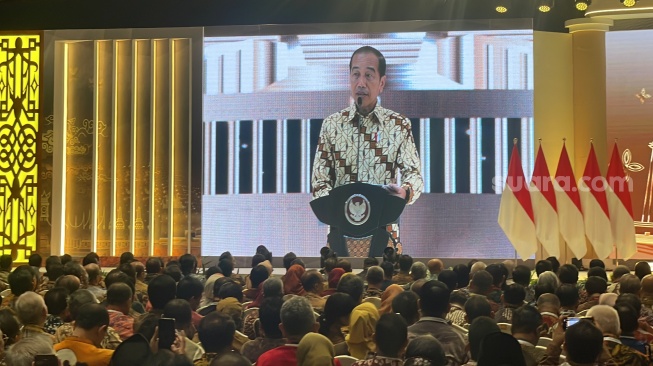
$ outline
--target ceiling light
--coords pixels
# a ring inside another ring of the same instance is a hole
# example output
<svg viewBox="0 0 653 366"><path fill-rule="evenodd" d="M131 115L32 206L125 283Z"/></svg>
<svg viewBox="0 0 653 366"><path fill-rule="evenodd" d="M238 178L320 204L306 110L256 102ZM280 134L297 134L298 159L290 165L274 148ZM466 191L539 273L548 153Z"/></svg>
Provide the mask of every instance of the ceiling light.
<svg viewBox="0 0 653 366"><path fill-rule="evenodd" d="M537 3L537 7L539 12L545 13L550 12L553 7L553 0L538 0Z"/></svg>
<svg viewBox="0 0 653 366"><path fill-rule="evenodd" d="M495 7L495 11L499 13L505 13L509 10L510 6L510 0L495 0L494 3Z"/></svg>
<svg viewBox="0 0 653 366"><path fill-rule="evenodd" d="M575 0L575 6L577 10L581 11L585 11L591 4L591 0Z"/></svg>
<svg viewBox="0 0 653 366"><path fill-rule="evenodd" d="M636 5L637 1L638 0L620 0L621 3L626 7L632 7Z"/></svg>

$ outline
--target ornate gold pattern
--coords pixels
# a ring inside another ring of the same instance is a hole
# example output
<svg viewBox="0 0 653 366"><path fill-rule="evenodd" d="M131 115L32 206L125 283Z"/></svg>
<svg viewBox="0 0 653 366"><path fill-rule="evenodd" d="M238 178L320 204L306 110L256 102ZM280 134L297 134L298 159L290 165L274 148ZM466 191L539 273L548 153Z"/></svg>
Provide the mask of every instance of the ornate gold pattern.
<svg viewBox="0 0 653 366"><path fill-rule="evenodd" d="M39 178L37 158L38 136L38 127L40 112L40 85L41 39L40 35L21 35L19 36L0 36L0 226L0 245L2 254L11 254L15 261L24 262L31 253L36 250L37 237L36 233L39 216L38 195L37 187Z"/></svg>

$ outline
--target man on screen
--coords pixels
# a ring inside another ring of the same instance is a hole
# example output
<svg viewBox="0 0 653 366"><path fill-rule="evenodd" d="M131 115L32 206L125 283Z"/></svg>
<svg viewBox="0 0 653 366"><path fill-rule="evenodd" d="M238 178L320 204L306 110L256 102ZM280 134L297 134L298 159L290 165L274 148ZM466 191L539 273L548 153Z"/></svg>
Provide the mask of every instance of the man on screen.
<svg viewBox="0 0 653 366"><path fill-rule="evenodd" d="M419 196L423 188L423 181L420 171L420 161L411 131L411 122L407 117L379 105L378 98L386 83L386 62L384 56L373 47L365 46L356 50L351 57L349 67L351 97L354 103L347 108L331 115L324 120L320 133L312 174L312 190L314 199L328 195L332 188L356 182L375 184L382 184L389 193L405 199L411 205ZM331 248L341 256L368 256L367 250L359 245L348 249L341 232L332 227L327 239ZM380 256L384 248L369 248L369 254ZM397 185L397 169L401 174L401 184ZM387 228L397 234L396 224Z"/></svg>

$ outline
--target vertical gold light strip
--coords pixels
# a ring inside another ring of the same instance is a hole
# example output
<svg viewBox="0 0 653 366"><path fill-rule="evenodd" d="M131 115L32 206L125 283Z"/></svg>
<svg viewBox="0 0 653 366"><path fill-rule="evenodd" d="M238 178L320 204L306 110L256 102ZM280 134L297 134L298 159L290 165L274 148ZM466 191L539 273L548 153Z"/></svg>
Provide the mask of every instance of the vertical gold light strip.
<svg viewBox="0 0 653 366"><path fill-rule="evenodd" d="M156 65L157 45L157 40L151 40L151 114L150 153L150 189L149 212L150 219L149 230L149 242L148 251L150 256L154 256L154 247L156 243L155 232L155 224L156 212L155 208L156 170L156 138L157 134L156 129L156 97L155 93L157 85L156 80L157 69Z"/></svg>
<svg viewBox="0 0 653 366"><path fill-rule="evenodd" d="M187 55L188 69L188 84L187 88L188 96L188 141L188 149L186 153L188 157L187 164L187 172L188 178L187 182L188 186L187 205L187 253L191 253L192 227L192 197L193 193L192 178L192 162L193 130L192 126L193 122L192 113L193 109L192 96L192 66L193 62L192 57L192 42L190 39L185 41L188 43Z"/></svg>
<svg viewBox="0 0 653 366"><path fill-rule="evenodd" d="M94 64L93 91L94 95L93 102L93 129L92 166L92 190L91 219L91 252L97 252L98 233L97 235L98 225L98 172L99 134L98 136L100 118L99 113L99 84L100 74L99 70L100 60L100 42L96 40L94 42L94 47L93 66Z"/></svg>
<svg viewBox="0 0 653 366"><path fill-rule="evenodd" d="M169 39L169 55L170 59L169 70L169 75L170 85L169 89L170 97L169 136L169 149L168 153L169 157L168 192L168 255L173 256L174 232L174 218L175 178L175 154L174 154L176 146L175 135L175 109L176 105L175 80L175 39Z"/></svg>
<svg viewBox="0 0 653 366"><path fill-rule="evenodd" d="M52 227L53 231L52 236L51 255L62 255L65 251L65 238L66 230L65 226L66 208L66 202L65 195L67 182L66 181L66 137L68 114L68 109L67 105L68 93L69 47L68 43L62 42L55 45L57 57L62 67L56 70L55 75L55 85L60 87L55 94L55 101L54 105L55 115L55 119L59 124L59 128L54 129L54 138L55 146L53 156L53 178Z"/></svg>
<svg viewBox="0 0 653 366"><path fill-rule="evenodd" d="M112 85L112 143L111 154L112 158L111 169L111 225L111 229L110 256L116 256L116 231L117 211L118 209L117 202L117 144L119 127L117 122L118 116L118 75L119 46L118 41L114 40L113 43L113 62Z"/></svg>
<svg viewBox="0 0 653 366"><path fill-rule="evenodd" d="M131 41L132 47L132 96L131 100L132 104L131 133L131 142L130 157L131 165L130 188L130 205L131 209L130 216L130 240L129 251L134 254L135 242L136 215L137 211L136 204L137 189L136 185L137 169L136 149L137 137L138 109L138 43L135 39Z"/></svg>

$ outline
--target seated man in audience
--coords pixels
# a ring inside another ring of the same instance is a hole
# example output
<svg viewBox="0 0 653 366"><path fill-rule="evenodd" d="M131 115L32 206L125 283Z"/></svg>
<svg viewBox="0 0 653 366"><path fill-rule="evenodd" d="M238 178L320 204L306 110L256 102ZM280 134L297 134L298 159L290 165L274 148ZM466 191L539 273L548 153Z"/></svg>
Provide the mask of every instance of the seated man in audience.
<svg viewBox="0 0 653 366"><path fill-rule="evenodd" d="M635 295L626 293L618 296L612 305L614 307L621 304L625 304L632 307L638 315L638 328L635 329L634 334L635 339L647 343L653 342L653 333L651 333L653 330L648 323L643 322L645 319L640 317L642 305L640 299ZM617 295L613 293L611 294L605 294L608 295Z"/></svg>
<svg viewBox="0 0 653 366"><path fill-rule="evenodd" d="M410 270L413 264L413 258L408 255L402 255L399 259L399 273L392 277L392 284L404 285L412 281L412 277L410 274Z"/></svg>
<svg viewBox="0 0 653 366"><path fill-rule="evenodd" d="M279 327L281 320L280 314L283 301L281 297L269 297L264 299L259 309L259 326L258 332L260 335L255 339L247 342L242 346L241 353L252 362L256 362L260 355L272 349L282 346L286 343Z"/></svg>
<svg viewBox="0 0 653 366"><path fill-rule="evenodd" d="M589 277L585 283L585 290L588 296L586 300L583 304L579 305L577 309L579 312L590 309L592 307L599 304L598 303L600 295L606 292L607 288L607 282L602 278L597 276Z"/></svg>
<svg viewBox="0 0 653 366"><path fill-rule="evenodd" d="M363 295L363 298L370 297L381 297L383 293L381 289L383 285L384 277L384 272L382 268L378 266L373 266L368 269L366 277L367 286Z"/></svg>
<svg viewBox="0 0 653 366"><path fill-rule="evenodd" d="M552 341L547 347L545 354L545 358L539 365L563 365L586 366L605 365L604 361L610 361L608 355L604 353L603 340L603 336L600 329L597 328L591 320L581 320L576 324L563 331L561 324L557 327ZM563 342L567 360L565 363L560 363L560 357L563 347Z"/></svg>
<svg viewBox="0 0 653 366"><path fill-rule="evenodd" d="M608 287L607 292L613 292L619 294L620 292L619 286L620 287L619 283L623 275L630 274L630 270L627 266L623 265L619 265L617 266L616 266L612 273L612 277L611 278L612 282L610 286Z"/></svg>
<svg viewBox="0 0 653 366"><path fill-rule="evenodd" d="M450 292L446 285L440 281L430 280L422 288L420 294L420 305L422 312L422 316L420 320L408 328L409 339L422 335L429 334L433 336L441 342L448 360L448 365L464 365L467 361L467 354L463 336L457 331L444 319L449 309L449 304Z"/></svg>
<svg viewBox="0 0 653 366"><path fill-rule="evenodd" d="M162 273L164 265L162 259L158 257L150 257L146 262L145 266L146 274L143 282L146 284L149 284L151 280Z"/></svg>
<svg viewBox="0 0 653 366"><path fill-rule="evenodd" d="M43 295L49 290L55 287L55 284L58 279L59 278L64 275L63 265L59 262L47 263L50 258L56 258L58 261L58 257L54 256L50 256L46 261L47 276L43 276L41 285L38 288L38 293Z"/></svg>
<svg viewBox="0 0 653 366"><path fill-rule="evenodd" d="M147 304L149 300L147 293L147 289L148 285L145 281L146 275L145 270L145 266L140 261L134 261L130 263L134 270L136 275L135 290L136 301L140 302L142 304Z"/></svg>
<svg viewBox="0 0 653 366"><path fill-rule="evenodd" d="M386 261L386 262L381 263L380 267L383 269L384 273L384 280L381 289L384 292L386 288L392 284L392 280L394 273L394 266L392 262L390 262Z"/></svg>
<svg viewBox="0 0 653 366"><path fill-rule="evenodd" d="M317 332L319 325L316 321L312 307L305 297L296 296L285 301L281 308L281 321L280 328L285 339L287 339L287 345L278 347L262 354L256 362L257 366L297 366L297 361L296 353L298 344L305 334L312 332ZM347 276L352 277L361 280L356 276Z"/></svg>
<svg viewBox="0 0 653 366"><path fill-rule="evenodd" d="M350 295L356 304L360 304L363 298L364 288L364 284L362 280L357 276L348 275L342 277L337 286L336 292L341 292Z"/></svg>
<svg viewBox="0 0 653 366"><path fill-rule="evenodd" d="M87 366L108 366L111 358L113 354L113 350L101 349L101 343L106 335L109 322L109 316L107 310L102 306L98 304L85 304L80 308L75 320L73 334L54 346L55 351L70 350L75 356L77 362L89 364Z"/></svg>
<svg viewBox="0 0 653 366"><path fill-rule="evenodd" d="M345 259L339 259L336 265L336 268L340 268L344 270L346 274L347 273L351 273L352 272L352 268L351 263L349 260ZM294 260L293 263L295 263ZM295 261L297 260L296 258Z"/></svg>
<svg viewBox="0 0 653 366"><path fill-rule="evenodd" d="M509 285L501 296L502 305L499 310L495 316L495 320L499 323L512 323L512 315L513 311L523 305L526 295L525 288L519 284L515 283Z"/></svg>
<svg viewBox="0 0 653 366"><path fill-rule="evenodd" d="M433 279L437 280L439 275L444 269L444 265L442 261L442 260L435 258L428 261L427 265L429 272L430 278L428 279Z"/></svg>
<svg viewBox="0 0 653 366"><path fill-rule="evenodd" d="M4 354L3 365L20 366L30 366L34 365L34 360L36 355L54 355L54 350L52 344L44 339L34 338L25 338L27 339L22 339L10 346Z"/></svg>
<svg viewBox="0 0 653 366"><path fill-rule="evenodd" d="M64 266L64 275L73 275L79 278L80 282L80 288L85 289L88 287L88 276L86 271L83 266L79 263L74 261L69 261Z"/></svg>
<svg viewBox="0 0 653 366"><path fill-rule="evenodd" d="M463 294L457 291L453 291L450 296L450 309L446 316L446 320L450 321L454 324L463 327L467 324L466 318L466 314L464 309L467 299Z"/></svg>
<svg viewBox="0 0 653 366"><path fill-rule="evenodd" d="M87 273L89 283L87 288L90 292L94 294L99 301L103 301L106 295L106 290L101 287L100 284L102 280L102 273L100 267L94 263L90 263L84 267Z"/></svg>
<svg viewBox="0 0 653 366"><path fill-rule="evenodd" d="M203 293L204 288L201 282L196 278L192 276L185 276L177 285L176 298L186 300L190 304L192 311L192 318L193 324L197 329L203 316L196 312L198 310Z"/></svg>
<svg viewBox="0 0 653 366"><path fill-rule="evenodd" d="M205 277L197 273L197 258L193 255L189 253L185 253L179 257L180 268L184 277L192 277L197 279L201 282L205 281Z"/></svg>
<svg viewBox="0 0 653 366"><path fill-rule="evenodd" d="M438 280L444 283L445 283L452 293L458 289L458 274L452 270L447 269L442 271L438 274Z"/></svg>
<svg viewBox="0 0 653 366"><path fill-rule="evenodd" d="M419 302L419 296L416 292L410 291L404 291L395 296L392 302L392 311L397 314L403 317L406 322L408 326L412 325L418 321L420 317Z"/></svg>
<svg viewBox="0 0 653 366"><path fill-rule="evenodd" d="M537 301L537 308L542 317L543 326L540 332L540 336L552 338L554 329L557 325L559 321L560 302L558 298L555 294L547 293L540 296Z"/></svg>
<svg viewBox="0 0 653 366"><path fill-rule="evenodd" d="M494 314L488 299L482 296L473 296L467 300L464 307L466 316L466 322L465 326L466 328L478 317L484 316L487 317L494 318Z"/></svg>
<svg viewBox="0 0 653 366"><path fill-rule="evenodd" d="M619 316L617 312L614 308L604 305L597 305L588 310L587 316L593 317L596 326L603 332L604 345L615 363L620 366L624 366L629 365L633 366L642 365L649 365L649 360L647 356L629 347L622 344L619 340L620 332L620 327Z"/></svg>
<svg viewBox="0 0 653 366"><path fill-rule="evenodd" d="M578 305L579 301L579 296L578 291L575 285L569 284L563 284L554 292L560 301L560 315L563 316L573 317L576 316L576 309Z"/></svg>
<svg viewBox="0 0 653 366"><path fill-rule="evenodd" d="M29 291L35 291L38 285L36 276L32 267L27 265L21 265L8 275L8 281L11 293L3 298L0 308L6 308L4 307L14 308L15 300L21 295Z"/></svg>
<svg viewBox="0 0 653 366"><path fill-rule="evenodd" d="M523 355L527 366L536 366L544 357L544 350L536 349L540 336L539 332L542 324L542 317L538 311L533 307L528 304L514 310L512 317L512 324L511 331L514 338L520 343Z"/></svg>
<svg viewBox="0 0 653 366"><path fill-rule="evenodd" d="M409 291L416 282L420 282L421 284L425 283L428 276L428 270L425 264L421 262L414 262L411 268L410 273L411 277L411 281L403 286L404 290Z"/></svg>
<svg viewBox="0 0 653 366"><path fill-rule="evenodd" d="M422 335L411 340L406 349L404 366L412 366L429 365L434 366L445 365L447 361L444 351L440 342L431 335Z"/></svg>
<svg viewBox="0 0 653 366"><path fill-rule="evenodd" d="M492 287L490 291L486 296L487 296L489 300L497 304L501 304L501 299L502 289L508 277L509 272L505 265L501 263L494 263L487 266L485 270L492 276Z"/></svg>
<svg viewBox="0 0 653 366"><path fill-rule="evenodd" d="M473 276L470 282L469 289L469 293L470 297L477 296L481 296L486 298L491 306L493 312L496 313L499 309L499 304L493 301L488 297L494 290L493 279L492 275L488 272L484 270L478 270Z"/></svg>
<svg viewBox="0 0 653 366"><path fill-rule="evenodd" d="M365 280L367 275L367 273L370 267L379 265L378 259L374 257L369 257L364 259L363 265L364 265L363 271L357 274L361 279Z"/></svg>
<svg viewBox="0 0 653 366"><path fill-rule="evenodd" d="M232 352L232 344L236 329L234 322L229 316L217 312L213 312L202 319L198 331L198 337L205 352L200 358L194 361L194 366L208 366L214 359L223 354Z"/></svg>
<svg viewBox="0 0 653 366"><path fill-rule="evenodd" d="M58 327L62 325L68 315L67 302L67 298L69 294L67 289L63 288L53 288L45 293L44 298L45 303L48 310L48 315L44 325L44 329L48 334L54 335Z"/></svg>
<svg viewBox="0 0 653 366"><path fill-rule="evenodd" d="M326 301L322 296L320 296L324 289L323 286L323 279L321 274L316 270L307 270L301 277L301 282L305 292L304 296L308 299L311 305L316 312L320 313L323 311Z"/></svg>
<svg viewBox="0 0 653 366"><path fill-rule="evenodd" d="M107 291L107 302L106 307L110 317L109 325L117 331L123 341L134 334L134 318L129 315L131 308L133 296L132 290L129 285L122 283L113 283Z"/></svg>
<svg viewBox="0 0 653 366"><path fill-rule="evenodd" d="M179 332L183 331L186 337L185 342L185 355L191 360L195 360L200 359L205 352L203 348L191 340L195 335L195 329L192 323L192 311L190 306L186 300L180 299L176 299L169 301L164 308L163 318L170 318L175 319L175 329Z"/></svg>
<svg viewBox="0 0 653 366"><path fill-rule="evenodd" d="M81 283L78 277L71 275L61 275L55 282L55 287L63 288L67 289L70 294L74 293L76 291L81 288Z"/></svg>
<svg viewBox="0 0 653 366"><path fill-rule="evenodd" d="M638 328L638 316L639 314L635 308L626 302L619 302L614 307L618 314L621 332L619 339L623 344L640 352L641 353L650 357L650 343L636 339L635 332Z"/></svg>
<svg viewBox="0 0 653 366"><path fill-rule="evenodd" d="M53 342L53 336L44 330L44 325L47 318L48 311L43 298L34 292L30 291L19 296L15 304L15 311L18 318L22 325L21 338L28 338L33 337L45 339L52 344Z"/></svg>
<svg viewBox="0 0 653 366"><path fill-rule="evenodd" d="M162 274L151 280L148 286L148 296L151 307L148 313L160 315L163 313L163 309L167 303L176 298L176 287L177 285L173 278L168 275ZM143 314L144 317L147 314ZM138 322L141 319L137 319Z"/></svg>
<svg viewBox="0 0 653 366"><path fill-rule="evenodd" d="M407 325L404 319L399 315L392 313L381 315L376 325L374 336L374 340L376 344L376 353L369 353L366 359L355 362L352 366L403 366L403 361L401 357L407 345Z"/></svg>
<svg viewBox="0 0 653 366"><path fill-rule="evenodd" d="M488 317L477 317L469 326L469 331L468 335L469 341L469 353L472 361L468 365L475 365L479 358L482 339L483 340L487 335L502 332L494 320Z"/></svg>

